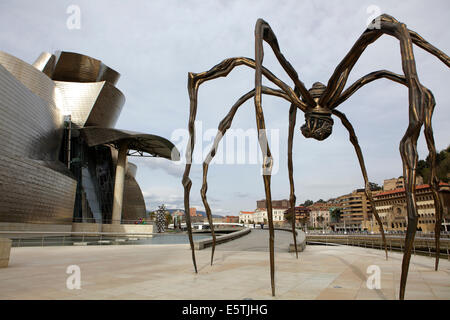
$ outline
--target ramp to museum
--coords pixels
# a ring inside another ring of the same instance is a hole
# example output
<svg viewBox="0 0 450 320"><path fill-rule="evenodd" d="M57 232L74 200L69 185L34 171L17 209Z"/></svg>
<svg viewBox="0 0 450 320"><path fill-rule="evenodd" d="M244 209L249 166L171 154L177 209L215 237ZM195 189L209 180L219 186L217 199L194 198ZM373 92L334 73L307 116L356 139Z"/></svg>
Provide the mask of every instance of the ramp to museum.
<svg viewBox="0 0 450 320"><path fill-rule="evenodd" d="M269 251L269 229L251 229L250 233L244 236L229 242L217 245L216 250L221 251L244 251L267 252ZM285 230L275 230L274 237L274 252L289 252L289 244L293 244L293 237L292 232ZM302 244L305 244L306 238L304 232L297 230L297 243L299 251L301 251Z"/></svg>

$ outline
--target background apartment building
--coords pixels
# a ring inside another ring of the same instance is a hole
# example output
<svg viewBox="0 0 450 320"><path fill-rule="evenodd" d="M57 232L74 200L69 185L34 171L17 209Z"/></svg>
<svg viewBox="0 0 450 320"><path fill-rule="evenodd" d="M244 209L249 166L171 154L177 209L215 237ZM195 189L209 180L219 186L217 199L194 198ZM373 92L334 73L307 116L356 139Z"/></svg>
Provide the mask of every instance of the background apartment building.
<svg viewBox="0 0 450 320"><path fill-rule="evenodd" d="M309 211L309 226L315 228L327 228L331 225L330 209L336 206L335 204L329 203L314 203L314 204L308 207Z"/></svg>
<svg viewBox="0 0 450 320"><path fill-rule="evenodd" d="M374 200L377 211L382 221L385 231L406 231L407 225L407 215L406 196L404 188L398 188L393 190L385 191L374 196ZM416 200L419 218L417 227L419 231L427 233L434 232L435 222L436 223L434 202L431 189L428 184L416 186ZM443 221L441 231L450 231L450 214L449 210L450 204L450 185L441 183L440 188L439 195L443 203ZM368 229L375 232L379 232L378 224L376 220L372 219Z"/></svg>
<svg viewBox="0 0 450 320"><path fill-rule="evenodd" d="M266 206L266 200L257 200L257 208L253 211L240 211L239 217L239 221L245 223L253 224L254 223L258 224L262 223L267 224L268 222L268 214ZM273 200L272 203L273 208L272 209L273 219L274 225L279 226L286 222L285 213L289 207L289 200Z"/></svg>
<svg viewBox="0 0 450 320"><path fill-rule="evenodd" d="M372 211L371 206L369 200L366 195L364 189L355 189L352 193L339 197L339 203L342 208L342 219L344 223L346 231L362 231L367 228L367 224L372 218ZM380 192L378 191L372 191L373 196Z"/></svg>

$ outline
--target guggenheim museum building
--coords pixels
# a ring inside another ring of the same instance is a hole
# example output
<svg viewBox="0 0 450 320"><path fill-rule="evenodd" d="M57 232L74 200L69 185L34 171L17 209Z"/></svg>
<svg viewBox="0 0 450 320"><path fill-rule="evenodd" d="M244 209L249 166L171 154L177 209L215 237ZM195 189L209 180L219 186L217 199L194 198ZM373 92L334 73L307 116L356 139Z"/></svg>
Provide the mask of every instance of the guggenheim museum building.
<svg viewBox="0 0 450 320"><path fill-rule="evenodd" d="M170 160L179 160L179 152L170 141L157 135L120 130L114 127L125 103L125 98L121 91L116 87L120 74L97 59L84 55L70 52L42 53L32 65L6 53L0 51L0 226L8 226L9 231L18 228L27 230L26 226L59 226L59 230L71 230L73 223L94 223L98 225L110 225L131 224L147 215L143 194L135 178L137 166L127 161L130 155L161 157Z"/></svg>

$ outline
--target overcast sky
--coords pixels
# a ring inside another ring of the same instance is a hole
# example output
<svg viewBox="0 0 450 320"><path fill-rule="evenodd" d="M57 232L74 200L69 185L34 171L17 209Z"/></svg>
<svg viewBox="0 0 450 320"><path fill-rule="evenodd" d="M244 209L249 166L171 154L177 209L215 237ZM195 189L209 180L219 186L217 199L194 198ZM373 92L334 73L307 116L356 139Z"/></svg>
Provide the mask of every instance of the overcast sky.
<svg viewBox="0 0 450 320"><path fill-rule="evenodd" d="M450 6L449 0L411 1L341 1L262 1L110 1L45 1L1 0L0 5L0 49L31 64L43 51L52 52L59 50L78 52L99 59L122 75L116 86L126 95L126 101L116 128L160 135L169 139L176 133L187 129L189 110L187 87L187 73L205 71L226 58L241 56L254 58L254 27L257 19L262 18L268 22L277 36L281 50L297 71L300 78L309 89L316 80L326 84L334 69L365 29L367 21L375 12L367 9L374 5L403 22L445 53L450 53L450 34L448 21ZM339 108L353 123L363 150L370 180L382 184L382 180L403 175L398 146L408 124L408 96L406 88L387 80L379 80L362 89ZM340 196L364 185L353 147L348 140L348 134L336 118L332 137L322 142L303 138L299 130L304 118L299 111L293 151L297 204L309 199L315 200ZM238 214L240 210L253 210L257 200L265 198L260 164L218 164L210 166L208 198L214 214ZM215 129L230 107L240 96L253 88L254 71L240 66L227 77L208 82L200 88L197 120L201 121L202 133ZM180 181L185 166L162 159L128 159L138 165L137 178L145 197L148 209L153 209L163 203L172 208L183 208L183 189ZM433 91L437 102L433 122L437 149L442 149L449 145L450 101L450 71L437 58L415 47L417 66L421 82ZM287 171L287 136L289 103L278 98L262 97L267 129L279 134L279 147L275 148L279 159L279 170L272 178L272 194L274 199L289 198L289 187ZM395 38L384 36L366 50L352 72L348 85L369 72L384 69L402 74L399 44ZM253 101L248 101L238 113L231 128L246 130L256 127ZM191 172L192 179L191 204L203 210L199 191L201 187L201 164L195 163ZM277 62L269 46L265 45L264 65L288 84L292 83ZM66 12L70 4L80 7L80 29L68 29L67 20L72 16ZM428 154L423 134L419 140L419 156L423 159ZM203 140L203 147L210 145L211 141Z"/></svg>

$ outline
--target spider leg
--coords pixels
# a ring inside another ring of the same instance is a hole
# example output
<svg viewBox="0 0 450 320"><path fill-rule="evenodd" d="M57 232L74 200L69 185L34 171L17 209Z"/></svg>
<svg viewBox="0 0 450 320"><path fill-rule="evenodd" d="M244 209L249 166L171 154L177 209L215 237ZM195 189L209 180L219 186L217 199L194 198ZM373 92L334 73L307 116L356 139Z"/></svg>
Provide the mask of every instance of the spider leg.
<svg viewBox="0 0 450 320"><path fill-rule="evenodd" d="M255 28L255 92L254 101L256 117L256 122L258 131L259 143L263 157L263 163L262 167L263 171L263 178L265 191L269 228L269 240L270 262L270 272L271 280L272 296L275 296L275 273L274 250L274 239L273 216L270 184L271 180L271 172L273 165L273 161L267 139L264 116L261 103L262 93L262 63L263 59L262 28L258 28L258 22Z"/></svg>
<svg viewBox="0 0 450 320"><path fill-rule="evenodd" d="M255 27L256 57L256 62L262 66L262 62L264 54L263 49L262 42L265 41L270 45L276 57L286 72L295 84L295 90L297 95L302 97L305 102L309 105L317 105L309 92L304 85L299 79L297 73L281 52L279 46L278 41L275 34L268 23L262 19L258 19ZM298 259L298 251L296 239L295 222L295 204L296 200L293 177L292 150L294 128L295 126L297 108L292 103L289 114L289 126L288 149L288 164L290 187L290 208L292 211L292 230L296 256ZM257 76L256 82L258 82L261 77ZM257 99L255 95L255 105L256 107Z"/></svg>
<svg viewBox="0 0 450 320"><path fill-rule="evenodd" d="M407 29L405 25L399 22L394 18L386 14L384 14L377 18L380 22L380 29L366 29L338 66L336 68L328 83L326 90L319 100L319 105L333 105L339 97L343 90L347 81L349 74L359 58L366 48L384 34L387 34L395 37L401 41L399 33L396 31L402 24L406 30L408 38L415 44L421 48L434 55L450 68L450 57L426 41L415 32Z"/></svg>
<svg viewBox="0 0 450 320"><path fill-rule="evenodd" d="M186 152L186 165L182 180L182 184L184 188L184 201L186 221L193 263L196 274L197 270L191 224L189 211L190 205L190 190L192 186L192 182L189 176L192 163L192 156L195 144L195 121L197 110L198 91L201 83L220 77L226 77L236 66L243 65L247 66L251 68L255 68L255 61L251 59L242 57L226 59L209 70L201 73L188 73L188 90L190 101L190 110L188 126L189 135L189 139ZM294 104L302 110L307 110L306 104L298 98L293 89L291 88L265 68L259 68L266 78L282 89L289 98L290 102Z"/></svg>
<svg viewBox="0 0 450 320"><path fill-rule="evenodd" d="M296 257L298 260L298 251L296 239L296 233L295 229L296 219L295 207L296 199L294 186L293 171L292 150L293 146L293 142L294 130L296 122L297 108L292 104L289 111L289 120L288 143L288 169L289 173L290 193L290 206L292 217L292 228L293 238L295 249Z"/></svg>
<svg viewBox="0 0 450 320"><path fill-rule="evenodd" d="M397 23L393 25L392 31L399 38L401 51L402 62L402 66L408 86L409 94L409 126L400 144L400 151L402 159L405 182L406 199L408 212L408 219L407 232L405 242L405 249L402 264L402 272L400 286L400 299L404 300L405 289L407 277L411 255L411 251L416 231L418 219L417 208L415 194L416 171L418 159L417 146L417 142L423 122L423 116L426 103L425 101L423 88L419 81L416 69L411 37L405 25Z"/></svg>
<svg viewBox="0 0 450 320"><path fill-rule="evenodd" d="M270 45L276 57L283 68L295 84L295 87L306 103L315 107L316 103L309 92L305 87L303 83L299 79L297 73L290 63L289 63L281 52L279 46L277 39L275 34L268 23L262 19L258 19L256 23L255 30L255 34L257 45L261 48L260 52L262 60L264 54L262 48L262 42L265 41Z"/></svg>
<svg viewBox="0 0 450 320"><path fill-rule="evenodd" d="M367 46L375 41L383 34L387 34L396 37L400 43L402 66L409 92L409 126L400 144L400 153L402 158L407 202L408 220L407 232L405 240L405 249L402 264L402 272L400 284L400 299L404 300L405 289L411 255L411 251L416 231L418 217L415 196L415 174L418 156L416 147L419 134L424 121L425 99L423 88L418 79L412 44L414 43L436 56L448 66L450 66L450 58L442 52L432 46L413 32L407 29L405 24L399 22L389 15L381 15L380 20L380 29L367 29L357 41L350 51L336 69L329 81L327 88L319 100L319 104L326 105L333 105L339 98L343 85L347 81L349 73Z"/></svg>
<svg viewBox="0 0 450 320"><path fill-rule="evenodd" d="M439 194L439 180L436 174L436 151L431 121L435 105L435 100L431 91L423 85L422 89L424 93L424 113L423 117L425 130L424 131L429 151L429 155L431 171L431 178L430 185L432 190L435 207L435 239L436 255L435 270L438 270L440 246L440 226L442 221L443 207ZM375 80L382 78L386 78L404 85L408 86L405 77L385 70L375 72L371 73L359 79L346 90L337 100L333 106L335 108L350 97L355 92L363 86Z"/></svg>
<svg viewBox="0 0 450 320"><path fill-rule="evenodd" d="M335 109L341 104L349 98L358 90L365 85L373 81L378 79L385 78L404 85L408 87L405 77L386 70L381 70L374 72L370 73L359 79L354 83L339 96L331 106L331 109Z"/></svg>
<svg viewBox="0 0 450 320"><path fill-rule="evenodd" d="M213 159L216 154L216 151L219 144L226 132L231 126L232 122L237 111L241 105L254 96L255 90L253 89L241 97L232 107L228 113L220 123L218 127L218 131L214 140L213 146L207 156L203 163L203 182L201 192L202 199L205 209L211 227L213 240L212 246L211 261L211 266L213 263L214 255L216 243L216 239L213 226L212 220L212 216L211 211L206 195L208 187L207 182L207 177L209 165ZM262 92L265 94L277 96L281 97L285 99L290 102L289 97L282 91L266 87L262 87Z"/></svg>
<svg viewBox="0 0 450 320"><path fill-rule="evenodd" d="M345 115L337 110L333 110L333 114L339 117L341 121L344 126L349 132L350 140L354 147L358 158L361 169L365 184L365 192L368 199L371 205L373 215L374 215L378 223L384 246L385 250L386 260L388 259L387 246L383 225L381 220L376 209L369 183L369 181L366 169L362 152L358 142L358 140L353 127Z"/></svg>
<svg viewBox="0 0 450 320"><path fill-rule="evenodd" d="M438 270L440 254L440 236L442 219L443 211L443 206L440 199L439 194L439 180L437 176L436 167L436 151L431 120L433 112L435 105L435 100L431 91L424 87L425 96L426 102L424 122L424 131L427 144L429 152L429 158L431 170L430 181L430 188L431 186L435 207L435 248L436 252L435 265L435 271Z"/></svg>

